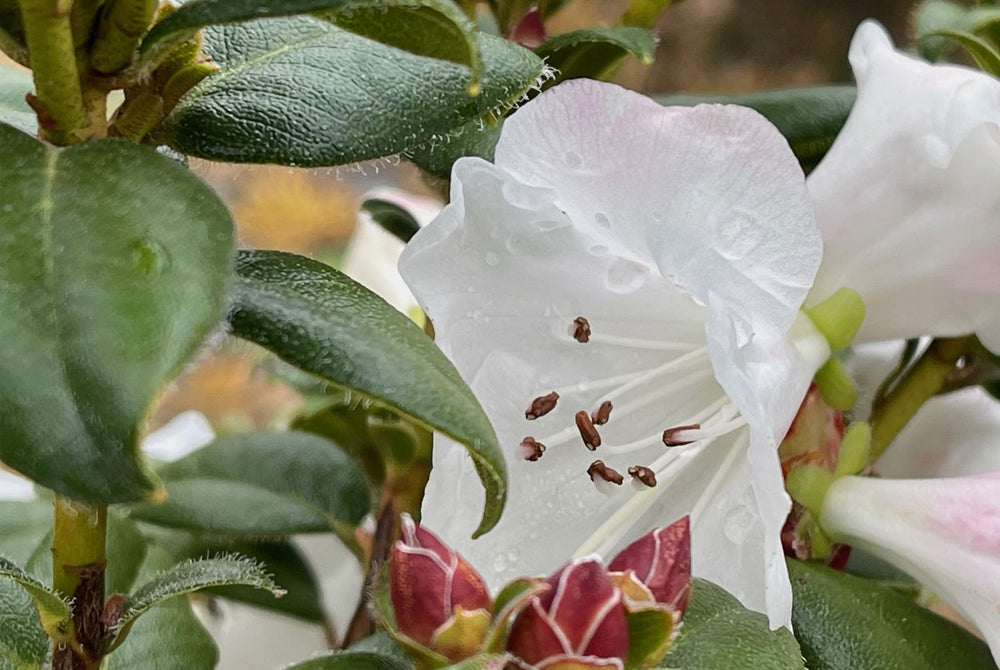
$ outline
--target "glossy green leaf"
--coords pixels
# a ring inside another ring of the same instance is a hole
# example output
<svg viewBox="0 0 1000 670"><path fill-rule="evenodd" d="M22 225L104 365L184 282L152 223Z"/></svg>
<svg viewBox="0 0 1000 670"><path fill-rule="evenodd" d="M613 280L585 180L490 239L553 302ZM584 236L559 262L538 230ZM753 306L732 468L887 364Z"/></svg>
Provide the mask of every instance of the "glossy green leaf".
<svg viewBox="0 0 1000 670"><path fill-rule="evenodd" d="M147 504L134 507L133 514L139 519L175 528L250 536L283 536L298 532L328 532L339 524L356 526L370 509L369 492L360 469L337 445L314 435L296 432L251 432L224 437L159 470L169 497L161 504Z"/></svg>
<svg viewBox="0 0 1000 670"><path fill-rule="evenodd" d="M244 557L231 555L182 562L165 570L146 582L126 598L123 610L115 625L118 633L111 643L112 647L121 643L136 620L148 610L162 602L180 595L211 587L234 585L244 585L271 592L276 597L281 597L285 592L275 584L270 575L257 563Z"/></svg>
<svg viewBox="0 0 1000 670"><path fill-rule="evenodd" d="M382 199L372 198L363 202L360 209L367 213L374 222L405 243L409 241L420 229L420 225L410 212L394 202Z"/></svg>
<svg viewBox="0 0 1000 670"><path fill-rule="evenodd" d="M36 608L27 594L18 584L6 579L0 579L0 670L40 670L50 645L49 639L40 623Z"/></svg>
<svg viewBox="0 0 1000 670"><path fill-rule="evenodd" d="M135 621L123 643L107 656L102 664L102 670L215 670L218 658L218 652L212 639L195 617L186 599L175 598L159 604ZM157 547L150 548L138 578L143 581L153 579L157 574L173 565L170 554Z"/></svg>
<svg viewBox="0 0 1000 670"><path fill-rule="evenodd" d="M656 43L655 35L646 28L626 26L622 27L590 27L563 33L549 39L535 50L536 54L546 59L547 64L557 71L555 82L582 77L604 79L612 76L627 55L634 55L646 66L653 61Z"/></svg>
<svg viewBox="0 0 1000 670"><path fill-rule="evenodd" d="M108 510L106 549L108 558L105 579L107 594L127 593L132 590L147 555L147 541L138 529L136 523L121 509L116 508Z"/></svg>
<svg viewBox="0 0 1000 670"><path fill-rule="evenodd" d="M37 610L36 614L40 620L43 628L52 639L65 639L68 633L70 624L70 604L50 587L30 575L7 558L0 557L0 579L8 579L18 584L29 595Z"/></svg>
<svg viewBox="0 0 1000 670"><path fill-rule="evenodd" d="M442 138L437 138L404 151L404 157L426 171L438 177L449 178L455 161L464 156L476 156L492 162L502 127L502 120L487 122L476 120L467 123L452 131Z"/></svg>
<svg viewBox="0 0 1000 670"><path fill-rule="evenodd" d="M210 25L235 23L270 17L284 17L310 13L356 33L416 54L449 60L472 67L473 78L478 74L478 53L475 45L474 24L451 0L191 0L153 26L141 44L139 58L156 63L171 50L194 35L200 29Z"/></svg>
<svg viewBox="0 0 1000 670"><path fill-rule="evenodd" d="M158 131L158 138L180 152L214 160L275 163L305 166L341 165L391 155L428 142L472 120L501 115L535 85L544 70L541 60L525 49L499 38L477 33L477 45L483 62L480 94L469 97L469 68L455 63L409 53L342 30L326 22L310 17L293 17L212 28L205 33L207 50L223 70L205 79L182 99Z"/></svg>
<svg viewBox="0 0 1000 670"><path fill-rule="evenodd" d="M0 122L8 124L27 134L35 135L37 131L37 122L35 114L25 101L25 96L34 89L31 74L6 65L0 64Z"/></svg>
<svg viewBox="0 0 1000 670"><path fill-rule="evenodd" d="M985 71L996 76L1000 75L1000 53L995 46L984 39L970 33L950 30L940 30L928 34L932 37L943 37L948 38L962 45L973 58L979 67Z"/></svg>
<svg viewBox="0 0 1000 670"><path fill-rule="evenodd" d="M62 494L90 503L124 502L150 496L154 486L139 459L137 440L151 400L219 320L232 273L232 220L215 194L182 166L149 148L118 140L96 141L65 149L52 148L4 124L0 127L0 281L0 459L21 473Z"/></svg>
<svg viewBox="0 0 1000 670"><path fill-rule="evenodd" d="M486 531L497 522L506 498L506 467L493 430L483 410L448 359L434 345L415 324L364 287L334 269L307 258L282 252L244 251L237 257L237 277L229 319L233 334L267 348L289 363L370 397L465 444L486 490L486 505L478 534Z"/></svg>
<svg viewBox="0 0 1000 670"><path fill-rule="evenodd" d="M922 607L893 590L882 587L872 581L841 573L816 563L788 560L793 592L793 626L809 670L856 670L860 668L877 668L881 670L939 670L946 668L969 670L996 670L988 646L969 632Z"/></svg>
<svg viewBox="0 0 1000 670"><path fill-rule="evenodd" d="M817 87L769 91L744 95L722 96L705 96L683 95L655 96L656 101L666 105L693 105L705 103L737 104L755 109L773 123L787 140L800 163L807 171L816 166L830 147L848 117L856 96L856 89L852 86L821 86Z"/></svg>
<svg viewBox="0 0 1000 670"><path fill-rule="evenodd" d="M345 651L326 656L314 658L307 661L290 666L285 670L413 670L413 665L402 661L392 656L382 655L370 652L363 652Z"/></svg>
<svg viewBox="0 0 1000 670"><path fill-rule="evenodd" d="M746 670L758 668L770 670L805 670L802 655L794 637L787 629L769 630L767 616L745 609L736 598L720 587L701 579L694 579L691 599L674 645L660 666L682 670ZM856 670L866 667L878 666L857 666Z"/></svg>

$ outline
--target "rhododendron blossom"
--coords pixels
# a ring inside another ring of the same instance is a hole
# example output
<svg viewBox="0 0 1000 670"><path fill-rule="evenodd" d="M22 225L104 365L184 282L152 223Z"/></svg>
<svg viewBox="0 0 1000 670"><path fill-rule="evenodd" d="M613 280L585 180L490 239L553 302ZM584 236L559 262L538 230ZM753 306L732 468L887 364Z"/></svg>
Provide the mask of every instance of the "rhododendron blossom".
<svg viewBox="0 0 1000 670"><path fill-rule="evenodd" d="M472 463L460 449L437 448L423 518L483 570L493 586L518 573L549 573L572 553L609 555L663 520L690 514L694 573L722 585L777 626L790 621L790 590L778 535L789 509L776 451L814 373L830 353L825 339L798 310L819 264L820 242L802 172L781 134L755 111L729 106L670 108L612 85L574 80L543 94L506 120L493 164L472 157L456 162L450 204L408 244L399 268L433 323L438 343L474 390L495 426L510 468L510 498L497 528L472 541L483 494Z"/></svg>

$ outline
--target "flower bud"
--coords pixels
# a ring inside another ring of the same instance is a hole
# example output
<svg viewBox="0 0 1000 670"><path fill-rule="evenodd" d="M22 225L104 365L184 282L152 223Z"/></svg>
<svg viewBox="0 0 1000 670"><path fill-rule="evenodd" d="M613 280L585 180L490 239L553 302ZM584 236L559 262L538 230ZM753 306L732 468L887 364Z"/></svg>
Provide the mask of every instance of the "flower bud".
<svg viewBox="0 0 1000 670"><path fill-rule="evenodd" d="M471 655L476 651L488 627L492 602L485 581L463 558L430 532L415 524L407 514L401 519L401 539L395 544L390 570L390 595L398 631L421 645L438 651L449 657ZM439 638L448 638L447 649L436 649ZM456 640L456 631L463 632L461 644Z"/></svg>
<svg viewBox="0 0 1000 670"><path fill-rule="evenodd" d="M691 587L691 569L690 528L689 517L685 516L667 527L659 528L645 535L626 547L611 562L607 568L612 572L632 572L637 580L646 587L657 603L665 605L679 617L684 613L690 597Z"/></svg>
<svg viewBox="0 0 1000 670"><path fill-rule="evenodd" d="M550 588L531 599L514 621L506 648L530 667L547 670L597 668L621 668L629 649L629 632L620 590L614 586L604 565L596 558L587 558L570 562L546 580Z"/></svg>

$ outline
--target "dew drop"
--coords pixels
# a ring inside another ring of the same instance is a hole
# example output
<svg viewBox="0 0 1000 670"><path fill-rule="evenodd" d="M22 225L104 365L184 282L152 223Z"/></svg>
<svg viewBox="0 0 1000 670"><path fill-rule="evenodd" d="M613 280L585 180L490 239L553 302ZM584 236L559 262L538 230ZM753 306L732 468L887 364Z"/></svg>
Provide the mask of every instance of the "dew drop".
<svg viewBox="0 0 1000 670"><path fill-rule="evenodd" d="M484 258L485 262L488 266L495 267L500 263L500 259L498 254L491 251L486 253Z"/></svg>
<svg viewBox="0 0 1000 670"><path fill-rule="evenodd" d="M508 563L508 559L506 555L502 553L498 553L494 558L493 563L493 568L495 572L499 573L504 572L507 568Z"/></svg>
<svg viewBox="0 0 1000 670"><path fill-rule="evenodd" d="M742 544L749 533L753 528L755 524L755 516L752 512L750 506L746 504L742 504L730 510L726 515L723 525L723 530L726 537L732 542L736 544Z"/></svg>
<svg viewBox="0 0 1000 670"><path fill-rule="evenodd" d="M595 256L603 256L609 254L609 248L604 245L597 244L591 245L588 249L588 253Z"/></svg>
<svg viewBox="0 0 1000 670"><path fill-rule="evenodd" d="M612 293L623 294L632 293L644 285L649 274L648 268L644 265L622 258L616 258L609 265L605 279L606 286Z"/></svg>
<svg viewBox="0 0 1000 670"><path fill-rule="evenodd" d="M566 152L564 155L564 159L566 162L567 166L574 169L582 167L583 163L582 157L575 152Z"/></svg>
<svg viewBox="0 0 1000 670"><path fill-rule="evenodd" d="M594 214L594 219L597 226L603 230L610 230L611 226L611 222L606 215L600 212Z"/></svg>

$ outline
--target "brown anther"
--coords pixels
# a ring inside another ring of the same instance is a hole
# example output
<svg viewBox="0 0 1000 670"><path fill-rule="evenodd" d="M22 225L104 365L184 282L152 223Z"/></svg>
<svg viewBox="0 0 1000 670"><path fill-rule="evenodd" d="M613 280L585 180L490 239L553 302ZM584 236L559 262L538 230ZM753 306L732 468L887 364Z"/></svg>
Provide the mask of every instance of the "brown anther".
<svg viewBox="0 0 1000 670"><path fill-rule="evenodd" d="M700 424L690 424L671 428L664 431L662 439L666 447L684 446L693 442L690 440L682 440L676 439L676 435L681 432L687 430L696 430L701 428Z"/></svg>
<svg viewBox="0 0 1000 670"><path fill-rule="evenodd" d="M531 403L530 407L525 412L525 418L529 420L534 420L547 414L553 410L556 406L559 396L557 392L554 391L546 395L535 398Z"/></svg>
<svg viewBox="0 0 1000 670"><path fill-rule="evenodd" d="M520 444L523 451L525 460L533 462L539 460L545 451L546 449L545 445L539 442L532 437L529 436L524 438Z"/></svg>
<svg viewBox="0 0 1000 670"><path fill-rule="evenodd" d="M595 483L598 479L618 485L622 485L624 480L622 475L617 471L606 466L602 460L596 460L588 467L587 474Z"/></svg>
<svg viewBox="0 0 1000 670"><path fill-rule="evenodd" d="M577 341L581 343L585 343L589 342L591 332L591 328L588 320L584 316L580 316L574 319L573 324L572 336Z"/></svg>
<svg viewBox="0 0 1000 670"><path fill-rule="evenodd" d="M596 425L603 425L607 423L609 419L611 411L613 408L611 401L603 401L597 410L591 413L592 422Z"/></svg>
<svg viewBox="0 0 1000 670"><path fill-rule="evenodd" d="M657 483L655 473L649 468L645 466L637 465L628 468L628 474L643 484L649 487L655 487Z"/></svg>
<svg viewBox="0 0 1000 670"><path fill-rule="evenodd" d="M585 410L580 410L575 415L575 422L585 445L589 450L593 451L602 444L601 438L595 427L591 418Z"/></svg>

